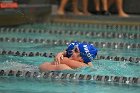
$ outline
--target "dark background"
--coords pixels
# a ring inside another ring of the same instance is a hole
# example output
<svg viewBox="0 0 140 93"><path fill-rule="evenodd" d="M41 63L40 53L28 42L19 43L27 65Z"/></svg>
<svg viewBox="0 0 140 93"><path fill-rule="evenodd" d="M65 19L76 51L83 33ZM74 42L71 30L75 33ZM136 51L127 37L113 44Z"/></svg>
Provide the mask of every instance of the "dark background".
<svg viewBox="0 0 140 93"><path fill-rule="evenodd" d="M123 0L123 7L125 12L132 14L140 14L140 0ZM89 10L92 11L93 11L94 7L93 0L89 0ZM115 4L114 4L110 7L110 11L115 12L117 12L117 9Z"/></svg>
<svg viewBox="0 0 140 93"><path fill-rule="evenodd" d="M124 4L123 2L124 5L123 6L125 12L132 14L140 14L140 0L123 0ZM58 4L58 6L61 0L14 0L12 1L16 1L21 4L44 4L48 3L53 4ZM94 5L93 0L89 0L89 11L94 11ZM114 4L110 7L110 11L117 13L117 9L115 4ZM69 2L66 7L66 10L71 10L71 1L73 0L69 0ZM79 0L79 2L80 4L82 0ZM4 0L0 0L2 1Z"/></svg>
<svg viewBox="0 0 140 93"><path fill-rule="evenodd" d="M59 4L61 0L0 0L0 2L5 1L14 1L19 3L19 7L15 9L0 9L0 26L14 25L27 23L44 22L48 21L49 19L50 14L51 14L52 7L55 3L55 5L59 5ZM139 18L140 12L140 0L124 0L123 7L124 7L124 11L129 14L136 15L135 18ZM94 5L93 0L89 0L89 11L94 11ZM114 13L117 13L117 9L115 4L110 7L110 11ZM73 0L69 0L69 2L66 7L66 11L67 10L71 11L72 6L71 1ZM83 0L79 0L79 4L78 4L80 9L82 9L82 6L81 1ZM138 20L140 19L136 19L134 20ZM131 18L130 18L131 20L133 19ZM45 6L43 5L46 4Z"/></svg>

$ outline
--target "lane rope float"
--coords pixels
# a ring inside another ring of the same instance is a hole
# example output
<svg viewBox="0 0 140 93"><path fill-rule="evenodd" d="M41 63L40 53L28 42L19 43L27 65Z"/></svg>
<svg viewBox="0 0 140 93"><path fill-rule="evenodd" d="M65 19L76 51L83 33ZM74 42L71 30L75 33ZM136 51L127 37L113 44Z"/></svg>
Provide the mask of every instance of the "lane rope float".
<svg viewBox="0 0 140 93"><path fill-rule="evenodd" d="M32 57L36 56L47 57L51 58L55 57L56 54L52 53L40 52L33 52L19 51L5 50L0 50L0 55L6 55L19 56L23 56ZM115 56L111 56L97 55L96 60L104 59L105 60L119 61L120 63L120 61L124 62L139 63L140 63L140 58L138 57L123 57Z"/></svg>
<svg viewBox="0 0 140 93"><path fill-rule="evenodd" d="M57 35L55 34L62 35L68 35L73 36L75 35L86 36L90 37L89 36L93 37L108 38L119 38L119 39L123 38L136 39L140 39L140 34L136 33L119 32L111 32L103 31L105 32L93 31L75 31L67 30L69 31L61 30L47 30L35 29L31 29L27 28L29 29L25 28L27 29L23 28L0 28L0 32L3 33L7 33L5 32L10 33L8 32L17 33L44 33L42 34L46 33L53 34Z"/></svg>
<svg viewBox="0 0 140 93"><path fill-rule="evenodd" d="M22 43L20 42L25 43L39 43L48 44L59 45L63 45L70 44L68 43L75 41L73 40L58 40L44 39L38 39L26 38L22 38L10 37L12 38L6 37L0 37L0 42L13 42ZM132 48L140 48L140 43L129 43L117 42L86 42L88 43L94 44L96 47L107 48L116 48L114 49L121 48L129 49ZM85 42L87 41L78 41L81 42Z"/></svg>
<svg viewBox="0 0 140 93"><path fill-rule="evenodd" d="M0 72L0 77L10 76L15 77L23 77L27 78L42 79L47 79L49 78L58 80L58 79L62 80L66 79L73 80L82 80L93 81L97 82L96 81L107 83L112 83L127 84L138 84L139 86L140 82L140 78L136 77L132 77L118 76L112 76L104 75L106 76L100 75L91 75L72 73L65 73L58 71L60 72L56 71L52 71L44 72L40 73L40 72L23 71L17 70L19 71L13 70L5 70L1 69Z"/></svg>

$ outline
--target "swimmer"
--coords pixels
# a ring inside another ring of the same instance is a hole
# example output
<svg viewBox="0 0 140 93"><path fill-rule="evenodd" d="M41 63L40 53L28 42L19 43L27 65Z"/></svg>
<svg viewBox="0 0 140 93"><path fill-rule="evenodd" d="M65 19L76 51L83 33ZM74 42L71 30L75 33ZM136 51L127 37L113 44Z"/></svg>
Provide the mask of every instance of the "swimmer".
<svg viewBox="0 0 140 93"><path fill-rule="evenodd" d="M70 44L69 45L65 51L63 52L58 53L55 58L53 62L49 63L51 62L46 62L40 65L39 69L44 72L46 71L50 71L65 70L72 70L78 68L84 67L87 66L91 67L93 66L92 61L96 56L98 51L97 48L95 48L92 44L82 43L74 42Z"/></svg>

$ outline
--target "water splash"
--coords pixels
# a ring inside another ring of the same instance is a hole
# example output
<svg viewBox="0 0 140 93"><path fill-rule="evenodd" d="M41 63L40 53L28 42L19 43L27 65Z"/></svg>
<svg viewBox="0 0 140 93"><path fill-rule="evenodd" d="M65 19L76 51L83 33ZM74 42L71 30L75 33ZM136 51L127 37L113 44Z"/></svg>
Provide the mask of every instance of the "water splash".
<svg viewBox="0 0 140 93"><path fill-rule="evenodd" d="M38 67L36 66L25 64L21 63L21 61L20 61L7 60L1 64L0 67L1 69L8 70L20 70L25 71L23 70L28 71L39 71Z"/></svg>

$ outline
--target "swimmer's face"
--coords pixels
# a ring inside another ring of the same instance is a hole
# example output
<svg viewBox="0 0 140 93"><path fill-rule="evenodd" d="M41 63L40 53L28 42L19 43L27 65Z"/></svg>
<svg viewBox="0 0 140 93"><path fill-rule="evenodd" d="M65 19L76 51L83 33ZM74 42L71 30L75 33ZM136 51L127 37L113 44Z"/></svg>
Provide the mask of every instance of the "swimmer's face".
<svg viewBox="0 0 140 93"><path fill-rule="evenodd" d="M71 58L72 59L80 62L84 62L81 56L80 57L80 53L78 49L79 48L73 48L75 49L71 52L73 52Z"/></svg>

